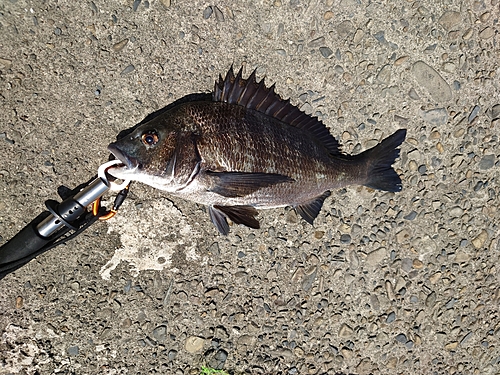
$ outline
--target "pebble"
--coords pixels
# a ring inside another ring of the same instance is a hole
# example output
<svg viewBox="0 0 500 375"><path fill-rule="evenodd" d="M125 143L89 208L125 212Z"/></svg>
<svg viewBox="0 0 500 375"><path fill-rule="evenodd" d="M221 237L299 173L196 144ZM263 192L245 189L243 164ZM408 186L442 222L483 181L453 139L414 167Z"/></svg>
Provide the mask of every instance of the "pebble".
<svg viewBox="0 0 500 375"><path fill-rule="evenodd" d="M160 325L162 326L159 326L154 329L152 334L155 340L159 342L164 342L166 339L167 331L167 327L164 325Z"/></svg>
<svg viewBox="0 0 500 375"><path fill-rule="evenodd" d="M224 22L225 20L225 18L221 10L216 6L214 6L214 11L216 20L219 22Z"/></svg>
<svg viewBox="0 0 500 375"><path fill-rule="evenodd" d="M203 12L203 18L206 19L210 18L213 12L213 10L212 6L209 6L205 8Z"/></svg>
<svg viewBox="0 0 500 375"><path fill-rule="evenodd" d="M405 272L409 272L412 270L413 266L413 261L409 258L403 258L401 261L401 267Z"/></svg>
<svg viewBox="0 0 500 375"><path fill-rule="evenodd" d="M453 206L449 211L450 216L455 217L460 217L463 213L464 212L462 208L458 206Z"/></svg>
<svg viewBox="0 0 500 375"><path fill-rule="evenodd" d="M386 319L386 323L391 323L395 321L396 317L396 316L395 312L390 312L392 313L389 313Z"/></svg>
<svg viewBox="0 0 500 375"><path fill-rule="evenodd" d="M435 126L444 125L448 122L448 118L449 118L447 110L444 108L435 108L437 109L433 109L426 111L420 111L420 115L424 121L425 121Z"/></svg>
<svg viewBox="0 0 500 375"><path fill-rule="evenodd" d="M420 96L417 93L414 88L411 88L409 91L408 95L411 99L416 100L420 100Z"/></svg>
<svg viewBox="0 0 500 375"><path fill-rule="evenodd" d="M323 238L323 237L325 233L324 231L315 231L314 233L314 237L315 239L319 239Z"/></svg>
<svg viewBox="0 0 500 375"><path fill-rule="evenodd" d="M374 34L373 35L374 38L381 43L385 43L387 42L385 38L385 31L380 31Z"/></svg>
<svg viewBox="0 0 500 375"><path fill-rule="evenodd" d="M395 300L394 289L392 283L388 280L386 280L385 285L386 292L387 296L388 299L392 301Z"/></svg>
<svg viewBox="0 0 500 375"><path fill-rule="evenodd" d="M359 267L359 259L356 251L354 250L349 252L349 258L350 268L355 270L356 269Z"/></svg>
<svg viewBox="0 0 500 375"><path fill-rule="evenodd" d="M321 54L324 58L330 58L328 57L332 56L333 52L330 48L326 47L320 47L319 50Z"/></svg>
<svg viewBox="0 0 500 375"><path fill-rule="evenodd" d="M394 357L390 357L387 361L386 366L390 369L396 369L398 365L398 358Z"/></svg>
<svg viewBox="0 0 500 375"><path fill-rule="evenodd" d="M472 243L476 249L478 249L482 248L488 239L489 236L487 231L483 229L479 234L479 235L472 240Z"/></svg>
<svg viewBox="0 0 500 375"><path fill-rule="evenodd" d="M442 70L449 73L454 73L456 70L456 65L454 63L448 62L444 62L442 66Z"/></svg>
<svg viewBox="0 0 500 375"><path fill-rule="evenodd" d="M422 61L418 61L413 64L412 71L414 76L419 84L427 90L433 99L437 102L444 102L449 101L452 97L451 88L438 72L424 62Z"/></svg>
<svg viewBox="0 0 500 375"><path fill-rule="evenodd" d="M134 12L137 11L138 8L142 1L143 0L134 0L133 5L133 10Z"/></svg>
<svg viewBox="0 0 500 375"><path fill-rule="evenodd" d="M495 104L491 109L491 117L492 119L496 119L500 117L500 104Z"/></svg>
<svg viewBox="0 0 500 375"><path fill-rule="evenodd" d="M395 337L396 341L397 341L404 344L405 343L408 341L406 335L402 333L400 334L399 334Z"/></svg>
<svg viewBox="0 0 500 375"><path fill-rule="evenodd" d="M68 355L73 356L78 356L79 352L79 347L77 346L71 346L67 348Z"/></svg>
<svg viewBox="0 0 500 375"><path fill-rule="evenodd" d="M409 56L405 56L407 55L403 56L402 56L397 59L394 63L395 66L399 66L404 64L405 63L409 60Z"/></svg>
<svg viewBox="0 0 500 375"><path fill-rule="evenodd" d="M461 15L459 12L453 11L447 11L440 17L438 22L442 25L445 30L449 31L455 28L455 26L459 25L461 22Z"/></svg>
<svg viewBox="0 0 500 375"><path fill-rule="evenodd" d="M469 339L473 337L473 333L474 332L470 331L468 333L464 335L464 336L460 341L460 345L464 345Z"/></svg>
<svg viewBox="0 0 500 375"><path fill-rule="evenodd" d="M408 230L406 229L404 229L402 230L396 234L396 241L400 244L405 242L410 236L410 234Z"/></svg>
<svg viewBox="0 0 500 375"><path fill-rule="evenodd" d="M451 342L445 345L445 349L451 351L456 350L456 349L458 346L458 342L456 341L452 342Z"/></svg>
<svg viewBox="0 0 500 375"><path fill-rule="evenodd" d="M481 108L479 105L475 105L468 118L468 122L470 123L475 119L479 112Z"/></svg>
<svg viewBox="0 0 500 375"><path fill-rule="evenodd" d="M433 290L426 298L425 303L426 307L431 308L433 308L436 303L437 297L435 292Z"/></svg>
<svg viewBox="0 0 500 375"><path fill-rule="evenodd" d="M323 37L319 37L315 39L310 41L307 45L307 46L311 48L315 48L319 47L324 44L325 40L325 38Z"/></svg>
<svg viewBox="0 0 500 375"><path fill-rule="evenodd" d="M344 323L343 323L339 329L339 336L342 338L350 338L353 334L354 331L353 330L350 326Z"/></svg>
<svg viewBox="0 0 500 375"><path fill-rule="evenodd" d="M185 347L186 351L190 353L194 353L200 351L203 347L205 341L203 338L196 336L191 336L186 339L185 343Z"/></svg>
<svg viewBox="0 0 500 375"><path fill-rule="evenodd" d="M455 255L455 262L460 263L464 263L469 261L470 257L465 251L461 250L459 250Z"/></svg>
<svg viewBox="0 0 500 375"><path fill-rule="evenodd" d="M300 108L301 111L309 114L312 113L313 109L312 105L310 103L306 102Z"/></svg>
<svg viewBox="0 0 500 375"><path fill-rule="evenodd" d="M176 358L178 352L176 351L178 350L172 349L170 351L169 349L168 356L169 360L172 360Z"/></svg>
<svg viewBox="0 0 500 375"><path fill-rule="evenodd" d="M4 67L6 69L10 69L12 66L12 61L8 59L2 58L0 58L0 65Z"/></svg>
<svg viewBox="0 0 500 375"><path fill-rule="evenodd" d="M228 352L227 351L223 349L219 349L215 354L210 360L207 364L212 368L216 370L219 370L224 369L223 368L228 356Z"/></svg>
<svg viewBox="0 0 500 375"><path fill-rule="evenodd" d="M351 241L351 236L348 234L342 234L340 237L340 242L343 244L349 244Z"/></svg>
<svg viewBox="0 0 500 375"><path fill-rule="evenodd" d="M317 275L317 266L312 266L304 275L304 276L302 284L302 288L305 292L311 289Z"/></svg>
<svg viewBox="0 0 500 375"><path fill-rule="evenodd" d="M256 340L255 336L246 334L242 334L238 339L238 345L244 345L251 346L255 344Z"/></svg>
<svg viewBox="0 0 500 375"><path fill-rule="evenodd" d="M271 355L287 358L289 358L293 356L293 352L289 349L280 347L275 350L270 352Z"/></svg>
<svg viewBox="0 0 500 375"><path fill-rule="evenodd" d="M483 39L488 39L492 38L495 34L495 30L489 26L485 28L479 33L479 37Z"/></svg>
<svg viewBox="0 0 500 375"><path fill-rule="evenodd" d="M94 13L96 14L98 13L98 9L94 2L92 1L90 1L89 5Z"/></svg>
<svg viewBox="0 0 500 375"><path fill-rule="evenodd" d="M479 163L479 169L484 170L486 170L491 168L495 165L495 161L496 157L494 154L490 154L482 157Z"/></svg>
<svg viewBox="0 0 500 375"><path fill-rule="evenodd" d="M391 75L391 66L387 64L388 65L383 66L381 70L379 72L377 76L377 80L381 83L386 85L390 83Z"/></svg>
<svg viewBox="0 0 500 375"><path fill-rule="evenodd" d="M413 268L418 269L422 269L423 267L423 262L418 259L414 259L412 263Z"/></svg>
<svg viewBox="0 0 500 375"><path fill-rule="evenodd" d="M24 300L23 302L23 297L19 296L17 298L16 296L15 304L15 308L18 309L22 308L23 306Z"/></svg>
<svg viewBox="0 0 500 375"><path fill-rule="evenodd" d="M336 27L336 29L338 33L341 38L347 38L350 34L354 33L354 27L352 22L348 20L346 20L342 22Z"/></svg>
<svg viewBox="0 0 500 375"><path fill-rule="evenodd" d="M325 20L330 20L332 17L333 19L334 13L330 11L328 11L324 13L323 18Z"/></svg>
<svg viewBox="0 0 500 375"><path fill-rule="evenodd" d="M367 265L371 267L375 267L379 263L387 257L387 249L384 247L380 248L369 253L368 253L365 261Z"/></svg>
<svg viewBox="0 0 500 375"><path fill-rule="evenodd" d="M129 39L127 38L117 43L112 46L112 50L115 52L119 52L123 50L128 43L129 41Z"/></svg>
<svg viewBox="0 0 500 375"><path fill-rule="evenodd" d="M442 274L441 272L438 272L434 273L431 277L430 275L429 280L433 285L437 283L437 281L441 278Z"/></svg>
<svg viewBox="0 0 500 375"><path fill-rule="evenodd" d="M490 12L486 12L482 14L481 14L479 18L482 23L483 23L487 22L490 18L491 17L491 13Z"/></svg>
<svg viewBox="0 0 500 375"><path fill-rule="evenodd" d="M410 221L415 219L417 215L417 212L413 210L414 211L412 211L408 214L403 217L405 220L409 220Z"/></svg>
<svg viewBox="0 0 500 375"><path fill-rule="evenodd" d="M458 300L456 298L452 298L445 304L445 308L448 309L452 309L454 305L455 305Z"/></svg>
<svg viewBox="0 0 500 375"><path fill-rule="evenodd" d="M369 374L373 373L374 366L375 366L373 362L370 359L366 358L362 360L361 361L356 367L356 372L362 374Z"/></svg>
<svg viewBox="0 0 500 375"><path fill-rule="evenodd" d="M418 172L423 175L424 174L427 172L427 168L425 164L421 165L418 168Z"/></svg>
<svg viewBox="0 0 500 375"><path fill-rule="evenodd" d="M354 44L358 44L362 39L364 35L364 34L363 30L359 29L357 29L353 38L353 42Z"/></svg>

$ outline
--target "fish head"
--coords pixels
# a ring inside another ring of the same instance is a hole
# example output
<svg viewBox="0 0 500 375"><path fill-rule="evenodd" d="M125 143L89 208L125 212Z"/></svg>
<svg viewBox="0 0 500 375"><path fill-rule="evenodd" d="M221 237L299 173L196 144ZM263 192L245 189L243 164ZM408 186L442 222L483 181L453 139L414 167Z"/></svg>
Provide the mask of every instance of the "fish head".
<svg viewBox="0 0 500 375"><path fill-rule="evenodd" d="M118 179L137 181L168 191L168 185L173 183L176 160L176 152L178 131L174 128L154 120L137 127L135 130L112 143L108 146L108 150L122 163L112 167L107 172Z"/></svg>

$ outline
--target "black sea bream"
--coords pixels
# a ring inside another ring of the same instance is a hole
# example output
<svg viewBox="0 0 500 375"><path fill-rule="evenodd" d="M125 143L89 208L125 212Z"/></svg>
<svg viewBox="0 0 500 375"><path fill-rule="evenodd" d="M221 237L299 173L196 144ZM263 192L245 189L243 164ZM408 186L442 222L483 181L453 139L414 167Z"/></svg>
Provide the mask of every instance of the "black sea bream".
<svg viewBox="0 0 500 375"><path fill-rule="evenodd" d="M110 169L109 173L118 178L138 181L165 191L170 194L208 206L211 220L222 234L230 232L226 217L237 224L258 228L257 209L291 206L307 221L312 224L331 190L355 184L392 192L401 191L401 179L391 166L399 155L399 147L406 137L406 130L400 129L374 147L357 155L347 155L340 152L338 143L321 121L304 113L274 92L274 86L266 88L263 81L256 82L255 71L245 80L240 72L235 76L231 68L225 78L220 77L212 94L212 100L187 102L177 105L151 120L137 127L133 132L110 144L109 149L123 164Z"/></svg>

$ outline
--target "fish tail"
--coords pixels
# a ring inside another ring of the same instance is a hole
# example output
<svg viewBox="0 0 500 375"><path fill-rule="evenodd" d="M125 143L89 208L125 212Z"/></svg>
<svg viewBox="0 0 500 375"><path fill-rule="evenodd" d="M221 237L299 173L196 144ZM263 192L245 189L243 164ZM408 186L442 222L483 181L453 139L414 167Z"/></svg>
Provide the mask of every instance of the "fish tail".
<svg viewBox="0 0 500 375"><path fill-rule="evenodd" d="M400 129L385 139L380 143L372 148L359 155L364 159L367 166L367 180L362 184L373 189L395 192L401 191L402 185L400 177L392 167L393 164L400 153L399 147L405 139L406 135L406 129Z"/></svg>

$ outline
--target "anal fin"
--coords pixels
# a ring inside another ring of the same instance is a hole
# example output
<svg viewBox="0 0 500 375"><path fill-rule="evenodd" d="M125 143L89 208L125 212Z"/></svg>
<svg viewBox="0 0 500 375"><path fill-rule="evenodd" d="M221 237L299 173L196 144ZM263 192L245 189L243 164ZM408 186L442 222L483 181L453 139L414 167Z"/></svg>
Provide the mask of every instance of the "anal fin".
<svg viewBox="0 0 500 375"><path fill-rule="evenodd" d="M322 207L324 200L331 195L330 191L325 191L321 196L317 197L310 201L301 204L294 207L297 213L310 224L313 225L313 222L319 213Z"/></svg>
<svg viewBox="0 0 500 375"><path fill-rule="evenodd" d="M226 236L229 232L229 226L227 222L226 217L222 212L212 206L209 206L209 215L212 222L220 233Z"/></svg>
<svg viewBox="0 0 500 375"><path fill-rule="evenodd" d="M229 233L229 226L226 219L227 217L236 224L241 224L254 229L260 229L259 221L255 217L259 213L253 206L222 206L216 205L209 207L209 213L211 220L221 234L226 235Z"/></svg>

